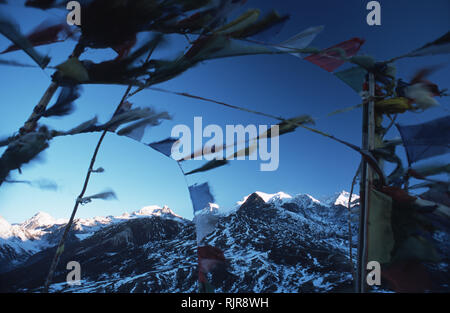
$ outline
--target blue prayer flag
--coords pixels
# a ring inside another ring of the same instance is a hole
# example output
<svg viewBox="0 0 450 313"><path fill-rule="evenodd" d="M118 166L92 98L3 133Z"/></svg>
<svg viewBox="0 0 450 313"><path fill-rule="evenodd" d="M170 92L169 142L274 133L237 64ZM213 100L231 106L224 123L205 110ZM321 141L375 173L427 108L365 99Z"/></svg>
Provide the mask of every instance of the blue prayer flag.
<svg viewBox="0 0 450 313"><path fill-rule="evenodd" d="M405 126L396 125L401 135L407 154L409 164L411 164L418 161L450 152L450 115L445 117L433 120L429 122L417 125Z"/></svg>
<svg viewBox="0 0 450 313"><path fill-rule="evenodd" d="M210 189L208 183L204 183L200 185L196 184L192 186L189 187L190 196L192 201L194 213L200 211L209 206L209 203L214 203L214 199L212 195L211 194Z"/></svg>
<svg viewBox="0 0 450 313"><path fill-rule="evenodd" d="M172 148L176 142L179 140L171 137L164 140L157 142L149 144L150 147L167 156L170 157L172 152Z"/></svg>

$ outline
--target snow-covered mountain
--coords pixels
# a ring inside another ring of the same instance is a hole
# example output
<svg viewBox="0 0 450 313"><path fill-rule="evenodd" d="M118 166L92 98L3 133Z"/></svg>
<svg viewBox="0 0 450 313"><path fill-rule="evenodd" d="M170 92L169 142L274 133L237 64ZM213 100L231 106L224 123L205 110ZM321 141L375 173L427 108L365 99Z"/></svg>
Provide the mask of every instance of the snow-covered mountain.
<svg viewBox="0 0 450 313"><path fill-rule="evenodd" d="M27 260L28 257L48 248L56 246L61 235L60 233L68 221L68 219L56 219L44 212L39 212L23 223L11 225L5 219L0 216L0 273L10 270ZM110 226L114 224L134 219L157 216L172 219L184 220L182 217L177 215L167 207L149 206L141 209L132 213L125 213L120 216L97 217L84 219L76 219L73 227L72 236L79 240L83 240L87 238L104 227Z"/></svg>
<svg viewBox="0 0 450 313"><path fill-rule="evenodd" d="M219 216L216 230L206 237L208 243L221 249L227 260L226 272L217 272L211 277L212 283L218 286L217 292L341 292L352 291L351 283L352 279L348 253L348 193L343 192L321 201L304 194L293 196L283 193L270 194L255 192L237 203L236 207L226 211L213 204L202 213L215 212ZM197 252L196 232L194 223L177 215L167 207L150 206L135 212L115 217L101 217L77 220L66 242L64 251L51 288L52 292L194 292L198 291ZM47 215L41 213L22 224L9 225L4 219L0 219L0 255L3 271L0 275L0 292L23 291L39 291L43 284L66 221L52 219ZM78 261L81 265L81 286L69 286L65 281L68 272L65 267L69 261ZM352 230L356 245L357 206L353 207Z"/></svg>
<svg viewBox="0 0 450 313"><path fill-rule="evenodd" d="M2 246L9 245L23 252L35 253L54 244L50 235L58 228L60 228L68 222L68 219L56 219L47 213L43 212L39 212L23 223L11 225L5 219L0 216L0 237ZM137 211L131 213L124 213L119 216L95 217L86 219L80 218L75 220L74 225L75 236L81 239L85 239L100 229L115 223L123 222L132 219L159 216L166 218L184 221L182 217L174 213L171 209L166 206L161 207L154 205L145 207ZM347 206L349 196L348 192L343 191L327 198L322 202L309 195L301 194L293 197L283 192L279 192L275 194L269 194L262 192L255 192L264 202L278 206L288 203L295 203L304 208L312 208L314 205L327 207L339 205ZM217 204L211 204L210 210L215 209L220 215L228 215L239 209L242 204L246 202L251 195L247 195L243 200L237 202L236 207L230 210L220 209ZM359 200L358 196L354 195L352 201Z"/></svg>
<svg viewBox="0 0 450 313"><path fill-rule="evenodd" d="M319 202L323 205L329 207L339 205L343 206L348 207L348 205L350 197L350 193L346 191L342 191L342 192L334 194L333 196L324 198ZM351 201L351 206L354 206L358 204L359 200L359 195L353 193Z"/></svg>

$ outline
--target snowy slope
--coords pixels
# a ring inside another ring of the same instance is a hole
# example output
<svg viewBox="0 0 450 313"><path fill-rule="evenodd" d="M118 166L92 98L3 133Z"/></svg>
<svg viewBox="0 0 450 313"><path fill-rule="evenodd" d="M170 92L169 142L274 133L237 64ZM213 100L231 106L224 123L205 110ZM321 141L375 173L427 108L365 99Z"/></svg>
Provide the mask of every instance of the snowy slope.
<svg viewBox="0 0 450 313"><path fill-rule="evenodd" d="M216 213L219 217L216 230L206 237L208 243L223 250L228 263L225 271L214 272L209 279L217 286L217 292L352 292L351 271L348 254L348 208L348 193L339 193L321 201L309 195L302 194L291 196L281 192L274 194L256 192L246 197L232 210L224 210L213 203L199 214ZM198 290L197 247L195 226L193 222L180 217L167 207L150 206L135 212L115 217L102 217L78 220L65 245L65 249L51 287L51 292L194 292ZM26 222L28 226L33 225L35 231L48 232L39 239L31 242L41 242L39 252L28 252L19 262L12 251L0 250L0 253L10 254L9 269L0 274L0 292L38 292L42 286L55 250L54 246L61 235L63 225L44 225ZM79 261L82 271L81 286L69 286L65 281L67 273L65 266L69 261ZM352 211L352 233L356 237L357 206ZM2 240L21 245L26 245L18 237L12 237ZM0 220L4 234L12 227ZM47 223L52 220L47 217L36 219ZM353 255L357 255L355 245Z"/></svg>
<svg viewBox="0 0 450 313"><path fill-rule="evenodd" d="M222 249L228 261L227 274L218 291L231 292L243 291L256 292L283 292L344 290L349 288L350 271L346 254L346 210L335 206L331 207L308 195L291 196L283 192L272 194L257 192L246 197L231 210L225 210L214 204L202 211L203 215L213 211L220 216L216 231L208 236L209 243ZM149 206L137 211L114 217L100 217L76 220L54 281L53 291L88 292L195 292L197 287L195 226L192 222L182 218L167 207ZM0 274L0 290L33 290L41 285L66 221L57 221L47 214L40 213L24 223L12 226L0 220L2 232L6 234L1 246L14 246L19 257L9 256L10 262L7 273ZM64 264L72 260L79 260L83 271L83 285L70 287L64 282L66 273ZM32 277L23 277L25 272L37 273ZM212 280L220 280L214 276Z"/></svg>
<svg viewBox="0 0 450 313"><path fill-rule="evenodd" d="M39 212L23 223L11 225L4 218L0 217L0 273L9 270L13 267L19 265L27 260L29 256L56 245L60 237L59 233L61 232L69 219L56 219L44 212ZM79 240L85 240L104 227L134 219L142 218L161 217L183 221L182 217L177 215L167 207L150 206L141 209L132 213L125 213L120 216L97 217L84 219L76 219L74 223L72 234Z"/></svg>

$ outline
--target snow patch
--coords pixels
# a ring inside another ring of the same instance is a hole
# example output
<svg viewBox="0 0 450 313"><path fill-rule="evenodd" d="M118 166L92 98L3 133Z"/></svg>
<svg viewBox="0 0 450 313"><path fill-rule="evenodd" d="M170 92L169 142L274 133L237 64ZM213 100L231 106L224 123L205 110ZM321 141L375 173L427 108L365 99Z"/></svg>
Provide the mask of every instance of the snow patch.
<svg viewBox="0 0 450 313"><path fill-rule="evenodd" d="M5 239L10 237L11 235L11 226L1 215L0 217L0 238L1 238Z"/></svg>
<svg viewBox="0 0 450 313"><path fill-rule="evenodd" d="M292 199L292 196L283 192L279 192L274 194L270 194L258 191L254 193L264 200L264 202L268 203L284 201L291 199ZM237 206L241 207L240 206L245 203L248 199L253 193L252 193L243 198L243 200L237 202Z"/></svg>
<svg viewBox="0 0 450 313"><path fill-rule="evenodd" d="M341 191L343 192L337 193L331 197L327 197L322 200L322 205L329 207L339 205L341 205L345 207L349 207L348 206L350 195L350 193L346 191ZM354 206L358 204L353 202L359 200L359 196L357 194L353 194L352 197L351 202L353 203L352 206Z"/></svg>

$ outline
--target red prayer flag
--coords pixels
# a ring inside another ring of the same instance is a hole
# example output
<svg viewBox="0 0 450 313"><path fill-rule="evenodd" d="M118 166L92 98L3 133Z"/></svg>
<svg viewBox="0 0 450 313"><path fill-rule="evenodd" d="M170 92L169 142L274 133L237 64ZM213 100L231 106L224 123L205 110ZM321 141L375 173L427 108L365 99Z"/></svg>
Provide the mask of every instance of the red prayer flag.
<svg viewBox="0 0 450 313"><path fill-rule="evenodd" d="M64 23L55 25L47 26L43 26L48 22L44 22L30 33L27 38L34 47L44 45L53 44L51 43L61 42L72 36L73 34L69 27ZM5 50L0 54L2 54L18 50L21 48L16 45L11 45Z"/></svg>
<svg viewBox="0 0 450 313"><path fill-rule="evenodd" d="M365 40L360 38L352 38L352 39L338 44L332 47L326 49L320 53L311 55L304 59L324 69L329 72L332 72L345 63L345 60L341 60L341 53L336 49L342 50L346 54L343 56L349 57L354 56L359 51L361 47L365 42Z"/></svg>
<svg viewBox="0 0 450 313"><path fill-rule="evenodd" d="M398 262L382 269L382 276L395 291L401 293L422 293L431 291L436 288L426 267L422 264L411 260L411 261Z"/></svg>
<svg viewBox="0 0 450 313"><path fill-rule="evenodd" d="M208 273L215 269L219 264L225 264L225 260L224 253L218 248L212 246L206 245L208 246L202 246L198 247L198 265L199 277L198 279L200 283L205 285L209 285L206 275Z"/></svg>
<svg viewBox="0 0 450 313"><path fill-rule="evenodd" d="M200 246L202 247L198 247L198 254L199 266L200 272L207 273L211 271L215 266L221 263L224 263L225 261L224 253L218 248L210 246Z"/></svg>

